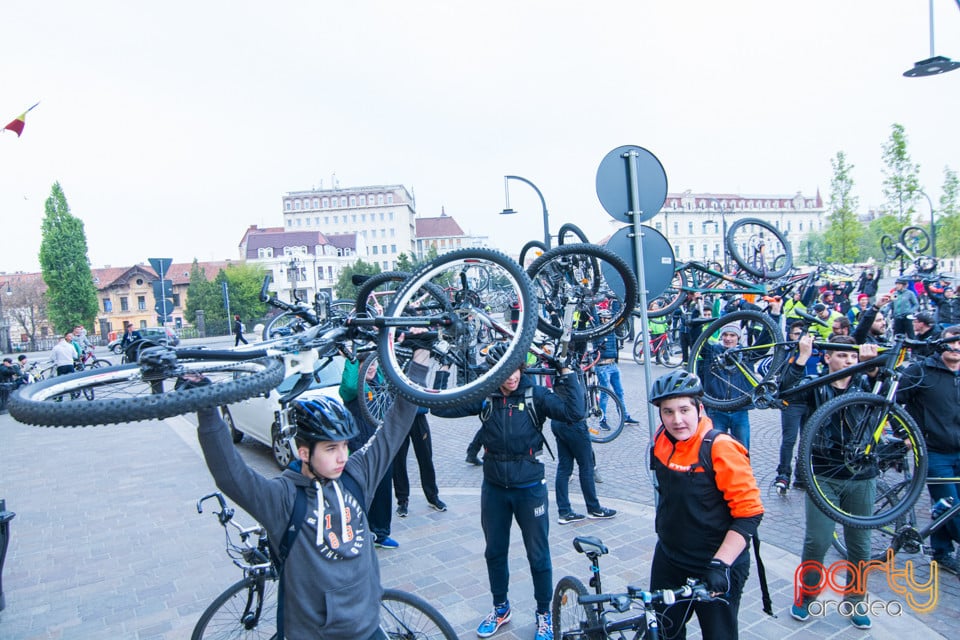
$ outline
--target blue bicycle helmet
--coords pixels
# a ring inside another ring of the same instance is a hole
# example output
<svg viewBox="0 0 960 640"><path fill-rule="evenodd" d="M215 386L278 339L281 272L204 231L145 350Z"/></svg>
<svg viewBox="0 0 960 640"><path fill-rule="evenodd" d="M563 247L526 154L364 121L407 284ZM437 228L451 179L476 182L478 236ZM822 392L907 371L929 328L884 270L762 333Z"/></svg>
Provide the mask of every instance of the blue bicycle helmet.
<svg viewBox="0 0 960 640"><path fill-rule="evenodd" d="M297 429L295 436L297 439L312 443L323 441L344 441L349 440L359 435L359 428L353 416L341 402L325 396L305 401L296 399L293 404L293 416Z"/></svg>
<svg viewBox="0 0 960 640"><path fill-rule="evenodd" d="M649 402L659 407L663 400L676 397L693 397L699 399L703 393L703 389L701 381L697 375L684 370L678 370L670 373L657 379L652 385Z"/></svg>

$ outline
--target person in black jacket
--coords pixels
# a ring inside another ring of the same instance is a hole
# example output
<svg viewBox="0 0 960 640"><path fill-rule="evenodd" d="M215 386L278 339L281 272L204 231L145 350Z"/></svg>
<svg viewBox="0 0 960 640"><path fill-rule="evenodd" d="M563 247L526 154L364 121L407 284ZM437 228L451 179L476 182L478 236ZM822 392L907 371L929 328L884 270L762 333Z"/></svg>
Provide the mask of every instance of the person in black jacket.
<svg viewBox="0 0 960 640"><path fill-rule="evenodd" d="M960 298L956 297L954 288L951 285L944 288L940 298L934 300L937 305L937 320L941 327L946 328L955 325L960 324Z"/></svg>
<svg viewBox="0 0 960 640"><path fill-rule="evenodd" d="M485 557L494 610L478 625L477 635L483 638L491 636L512 617L508 596L509 575L508 560L511 527L514 518L521 530L533 581L536 604L537 640L548 640L553 637L550 610L553 588L551 559L549 545L549 504L544 465L538 460L544 441L542 426L546 418L574 424L582 420L586 412L585 394L574 372L564 367L554 381L552 390L532 384L532 378L523 375L523 364L489 398L455 407L430 410L435 416L453 418L478 415L481 421L480 441L484 449L481 495L481 523L485 540ZM492 367L507 352L507 344L497 343L488 348L486 363Z"/></svg>
<svg viewBox="0 0 960 640"><path fill-rule="evenodd" d="M896 399L904 403L908 411L920 427L926 441L928 458L928 477L960 477L960 341L941 345L942 351L910 366L902 377ZM955 517L930 536L933 550L933 560L937 561L941 568L960 575L960 561L954 551L954 542L960 542L960 522ZM945 497L960 500L957 484L930 484L928 487L932 504ZM960 325L943 330L942 337L960 336Z"/></svg>
<svg viewBox="0 0 960 640"><path fill-rule="evenodd" d="M240 319L240 315L235 313L234 319L234 323L233 332L235 336L235 346L238 346L241 342L244 344L248 344L248 341L244 338L243 333L243 325Z"/></svg>
<svg viewBox="0 0 960 640"><path fill-rule="evenodd" d="M869 301L872 303L878 292L878 286L881 275L880 269L874 270L871 268L865 268L860 277L858 283L857 291L865 294L869 297Z"/></svg>

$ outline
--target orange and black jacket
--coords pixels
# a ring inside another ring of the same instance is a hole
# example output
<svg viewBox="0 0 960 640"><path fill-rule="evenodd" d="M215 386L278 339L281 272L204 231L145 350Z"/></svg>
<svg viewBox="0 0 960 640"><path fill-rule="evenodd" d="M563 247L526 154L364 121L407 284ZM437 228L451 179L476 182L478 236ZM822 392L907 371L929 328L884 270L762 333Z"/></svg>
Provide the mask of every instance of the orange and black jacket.
<svg viewBox="0 0 960 640"><path fill-rule="evenodd" d="M743 445L727 434L718 434L710 449L710 462L700 460L702 440L712 428L712 422L705 416L700 419L696 435L684 441L676 441L662 426L656 437L651 464L657 476L659 499L656 515L656 529L660 545L674 563L692 571L697 571L708 565L730 529L736 531L748 541L755 535L764 511L747 452Z"/></svg>

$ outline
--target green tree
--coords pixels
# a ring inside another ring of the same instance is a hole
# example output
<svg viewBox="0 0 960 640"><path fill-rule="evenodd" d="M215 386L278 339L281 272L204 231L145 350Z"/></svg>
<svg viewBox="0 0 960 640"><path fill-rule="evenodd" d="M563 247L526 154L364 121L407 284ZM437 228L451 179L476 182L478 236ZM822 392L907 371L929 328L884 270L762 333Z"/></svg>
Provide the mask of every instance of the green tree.
<svg viewBox="0 0 960 640"><path fill-rule="evenodd" d="M895 216L901 229L912 224L920 188L918 176L920 167L911 160L907 147L908 140L902 125L895 123L892 127L890 139L882 146L883 158L886 167L883 171L884 176L883 189L885 198L884 213Z"/></svg>
<svg viewBox="0 0 960 640"><path fill-rule="evenodd" d="M406 253L400 253L397 258L397 270L399 271L412 272L417 267L417 263L415 259L411 259Z"/></svg>
<svg viewBox="0 0 960 640"><path fill-rule="evenodd" d="M200 267L196 257L191 267L189 284L187 291L187 301L185 314L186 320L192 324L196 324L196 314L197 310L203 310L207 318L213 311L219 303L219 309L223 309L222 300L216 301L221 297L219 292L215 290L215 285L207 277L204 268Z"/></svg>
<svg viewBox="0 0 960 640"><path fill-rule="evenodd" d="M826 240L825 232L811 232L806 237L800 250L801 261L811 266L827 259L829 249Z"/></svg>
<svg viewBox="0 0 960 640"><path fill-rule="evenodd" d="M944 181L940 198L936 224L937 230L937 247L939 255L950 256L960 256L960 181L956 172L945 166L944 171Z"/></svg>
<svg viewBox="0 0 960 640"><path fill-rule="evenodd" d="M45 216L42 223L42 238L39 255L43 278L47 285L46 299L48 317L59 335L80 323L92 328L98 311L97 290L93 283L83 222L72 215L60 184L56 181L51 190L51 194L45 204Z"/></svg>
<svg viewBox="0 0 960 640"><path fill-rule="evenodd" d="M361 275L373 275L381 272L381 268L378 264L365 262L359 258L356 263L342 269L334 288L337 299L355 299L359 288L352 284L352 276L356 274Z"/></svg>
<svg viewBox="0 0 960 640"><path fill-rule="evenodd" d="M858 199L852 195L853 181L851 173L854 166L847 163L844 152L840 151L830 163L834 173L831 183L830 210L828 216L829 224L825 232L830 241L830 250L828 258L831 262L846 263L854 262L860 257L861 251L860 241L864 231L857 216Z"/></svg>
<svg viewBox="0 0 960 640"><path fill-rule="evenodd" d="M259 265L241 263L243 264L231 264L223 272L228 285L231 314L239 314L244 321L248 323L263 318L267 311L267 305L258 299L266 271Z"/></svg>

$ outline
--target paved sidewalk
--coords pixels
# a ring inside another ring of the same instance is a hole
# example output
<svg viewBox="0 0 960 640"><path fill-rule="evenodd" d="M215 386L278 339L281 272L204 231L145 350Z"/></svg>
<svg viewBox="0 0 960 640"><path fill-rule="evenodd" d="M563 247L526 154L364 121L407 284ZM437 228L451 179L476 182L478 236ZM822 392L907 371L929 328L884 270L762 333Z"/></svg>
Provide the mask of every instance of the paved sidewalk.
<svg viewBox="0 0 960 640"><path fill-rule="evenodd" d="M77 429L48 429L26 426L0 414L0 495L17 515L11 524L12 539L3 576L7 607L0 615L0 637L4 640L97 638L176 639L188 637L199 615L218 593L241 576L225 556L222 532L212 515L196 515L195 500L215 489L198 452L193 427L188 419ZM416 463L409 461L412 490L409 518L393 518L393 535L402 545L395 551L379 551L384 584L414 591L435 604L464 638L475 638L474 628L490 607L479 519L480 469L463 463L464 448L477 426L476 421L431 419L438 477L447 513L432 512L418 490ZM763 556L778 618L763 615L756 574L752 571L741 609L741 638L953 638L960 613L957 577L943 573L938 607L927 615L874 616L874 630L858 632L836 613L805 625L790 619L788 612L803 525L801 492L780 499L770 490L779 438L778 413L754 411L751 457L764 490ZM622 363L628 406L642 425L628 428L613 444L595 446L604 481L598 488L603 504L622 511L615 519L557 526L555 506L551 505L551 546L554 562L554 581L567 574L588 580L587 562L570 544L575 535L598 535L612 552L601 560L606 591L646 584L655 540L651 490L646 474L648 437L642 395L642 369L631 362ZM511 538L511 597L515 617L495 638L530 640L533 636L533 596L518 529ZM246 442L239 444L243 457L266 474L276 474L268 448ZM886 588L881 576L870 580L871 597L888 600L901 598ZM573 505L582 507L576 481L570 483ZM547 474L552 486L555 464L549 461Z"/></svg>

